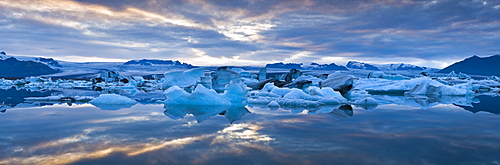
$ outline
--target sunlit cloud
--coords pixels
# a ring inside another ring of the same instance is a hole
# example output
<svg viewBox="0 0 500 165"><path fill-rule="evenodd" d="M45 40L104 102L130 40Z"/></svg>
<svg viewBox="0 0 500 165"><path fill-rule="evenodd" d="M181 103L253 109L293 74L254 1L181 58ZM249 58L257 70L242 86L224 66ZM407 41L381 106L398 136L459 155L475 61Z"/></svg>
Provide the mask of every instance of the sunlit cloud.
<svg viewBox="0 0 500 165"><path fill-rule="evenodd" d="M65 61L74 62L97 62L95 61L104 62L124 62L128 61L127 59L123 59L109 58L102 57L82 56L61 56L56 59Z"/></svg>
<svg viewBox="0 0 500 165"><path fill-rule="evenodd" d="M132 142L124 141L124 139L117 139L107 134L101 135L107 131L106 128L91 128L83 130L81 134L74 135L64 138L52 141L45 142L39 145L24 148L23 150L36 151L54 148L63 149L67 150L56 153L45 153L42 155L36 155L29 157L13 157L1 160L0 161L1 164L68 164L87 159L96 159L103 158L115 153L124 153L127 157L132 157L159 150L174 151L199 141L206 140L211 141L210 145L221 144L231 146L228 151L220 151L207 153L207 154L232 153L235 151L243 151L242 147L251 147L266 150L271 150L262 142L268 142L274 140L267 135L263 135L258 132L262 127L255 124L233 124L217 132L209 134L172 139L168 140L151 138L145 141ZM67 148L68 145L75 144L81 144L85 142L85 145L78 145L77 149L74 146ZM201 159L199 160L191 160L192 162L205 161ZM101 132L98 134L93 134L93 132Z"/></svg>
<svg viewBox="0 0 500 165"><path fill-rule="evenodd" d="M203 51L198 49L192 48L191 50L193 51L195 55L194 57L184 58L180 58L181 61L187 62L195 65L202 66L220 65L239 66L257 65L261 62L257 61L239 59L239 56L234 56L229 58L225 57L213 57L209 55L208 55Z"/></svg>
<svg viewBox="0 0 500 165"><path fill-rule="evenodd" d="M292 62L321 61L325 63L339 62L339 59L326 57L340 57L353 60L366 57L379 58L378 60L396 57L410 57L406 61L416 65L422 64L433 67L442 67L442 63L432 62L439 61L449 64L475 54L484 56L498 54L500 50L496 45L500 39L500 20L495 16L500 14L500 2L488 0L474 1L461 0L457 1L448 0L432 1L405 0L399 1L392 0L328 1L309 0L228 2L201 0L191 0L180 3L173 1L118 1L108 2L65 0L5 0L0 2L0 30L3 32L0 37L10 42L1 42L0 48L10 54L29 54L65 60L70 56L90 57L82 61L96 61L114 59L122 61L130 60L140 54L147 58L155 58L179 60L197 65L250 65L274 62ZM200 55L192 50L205 51L205 55ZM54 47L63 49L46 49ZM23 48L28 44L30 49Z"/></svg>

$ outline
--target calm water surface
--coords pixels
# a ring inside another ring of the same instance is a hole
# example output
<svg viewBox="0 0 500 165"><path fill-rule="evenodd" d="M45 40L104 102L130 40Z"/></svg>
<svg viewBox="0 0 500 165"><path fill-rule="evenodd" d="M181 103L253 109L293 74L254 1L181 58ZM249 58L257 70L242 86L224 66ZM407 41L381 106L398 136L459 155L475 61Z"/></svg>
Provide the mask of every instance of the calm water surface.
<svg viewBox="0 0 500 165"><path fill-rule="evenodd" d="M487 105L474 105L488 111L468 107L468 109L450 104L440 104L422 109L413 106L392 104L382 105L370 110L348 105L305 110L304 108L276 109L249 105L242 107L213 107L165 106L161 104L140 104L116 110L103 110L90 104L58 104L35 107L27 107L17 106L0 114L0 164L500 164L500 115L497 115L500 98L491 99Z"/></svg>

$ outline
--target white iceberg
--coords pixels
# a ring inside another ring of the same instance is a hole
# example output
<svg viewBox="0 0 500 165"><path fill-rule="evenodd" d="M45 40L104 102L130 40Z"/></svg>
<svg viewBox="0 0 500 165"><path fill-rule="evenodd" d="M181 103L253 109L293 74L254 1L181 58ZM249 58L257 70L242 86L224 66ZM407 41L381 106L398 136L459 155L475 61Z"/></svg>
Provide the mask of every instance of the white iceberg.
<svg viewBox="0 0 500 165"><path fill-rule="evenodd" d="M221 92L224 91L225 87L232 81L236 83L240 83L241 81L240 74L226 67L220 67L213 73L212 84L212 88L217 91Z"/></svg>
<svg viewBox="0 0 500 165"><path fill-rule="evenodd" d="M164 73L163 83L162 85L163 89L166 89L173 86L177 86L182 88L196 85L199 82L201 82L201 78L204 77L204 69L202 68L198 68L196 69L192 69L184 71L173 71Z"/></svg>
<svg viewBox="0 0 500 165"><path fill-rule="evenodd" d="M295 88L280 88L275 86L271 83L267 83L262 90L256 91L252 91L248 93L248 103L255 104L268 105L268 107L317 107L325 105L338 105L343 103L347 103L347 99L342 96L338 91L334 91L332 88L328 87L320 88L315 86L311 86L302 90Z"/></svg>
<svg viewBox="0 0 500 165"><path fill-rule="evenodd" d="M405 95L435 95L440 96L444 95L451 96L463 96L468 95L474 93L470 90L468 88L466 83L466 85L462 84L454 86L445 85L436 81L432 80L427 80L429 81L423 81L419 84L409 91L405 92Z"/></svg>
<svg viewBox="0 0 500 165"><path fill-rule="evenodd" d="M225 97L219 94L213 90L208 89L202 85L198 84L192 93L189 93L177 86L174 86L167 89L163 94L166 97L165 104L173 104L194 105L230 105L231 103L229 100L225 99Z"/></svg>
<svg viewBox="0 0 500 165"><path fill-rule="evenodd" d="M165 104L193 105L229 105L238 104L245 105L247 99L245 96L248 90L239 83L235 83L231 81L231 83L226 86L226 91L222 94L218 94L215 90L211 89L207 89L207 88L200 84L196 86L192 93L189 93L177 86L173 86L168 89L163 93L166 98Z"/></svg>
<svg viewBox="0 0 500 165"><path fill-rule="evenodd" d="M135 104L138 102L125 96L120 95L116 94L101 94L100 96L90 101L90 103L95 104Z"/></svg>
<svg viewBox="0 0 500 165"><path fill-rule="evenodd" d="M120 95L116 94L101 94L100 96L90 101L91 104L103 110L116 110L124 108L129 108L136 104L138 102L125 96Z"/></svg>
<svg viewBox="0 0 500 165"><path fill-rule="evenodd" d="M363 108L368 110L375 109L378 105L378 101L371 97L368 97L360 100L356 100L354 103L354 105L359 106Z"/></svg>
<svg viewBox="0 0 500 165"><path fill-rule="evenodd" d="M321 82L320 87L329 87L337 91L341 91L339 92L344 95L345 94L352 89L354 82L354 81L356 78L354 76L350 75L343 74L339 72L336 72L329 75L328 75L327 79Z"/></svg>
<svg viewBox="0 0 500 165"><path fill-rule="evenodd" d="M279 103L275 101L271 101L271 103L270 101L268 105L267 103L267 107L275 107L279 108L280 107Z"/></svg>

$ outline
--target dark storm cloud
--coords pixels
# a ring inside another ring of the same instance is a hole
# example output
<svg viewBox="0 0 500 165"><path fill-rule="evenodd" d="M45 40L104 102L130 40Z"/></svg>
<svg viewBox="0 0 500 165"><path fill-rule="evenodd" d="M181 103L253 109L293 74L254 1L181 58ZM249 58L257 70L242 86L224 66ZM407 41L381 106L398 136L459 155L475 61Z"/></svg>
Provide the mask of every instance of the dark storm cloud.
<svg viewBox="0 0 500 165"><path fill-rule="evenodd" d="M25 54L58 57L63 58L68 55L120 59L136 59L139 54L145 58L176 59L192 62L203 62L209 65L214 62L246 64L258 64L277 61L292 62L304 60L328 63L335 62L341 64L349 60L361 60L367 62L388 61L381 59L390 58L394 61L439 67L475 54L485 56L499 53L500 37L500 1L490 0L295 0L287 1L275 0L271 1L253 0L232 1L212 0L166 1L154 0L139 1L131 0L119 0L99 1L95 0L25 1L0 1L0 27L2 40L11 42L0 42L0 48L12 54ZM31 49L25 49L27 44Z"/></svg>

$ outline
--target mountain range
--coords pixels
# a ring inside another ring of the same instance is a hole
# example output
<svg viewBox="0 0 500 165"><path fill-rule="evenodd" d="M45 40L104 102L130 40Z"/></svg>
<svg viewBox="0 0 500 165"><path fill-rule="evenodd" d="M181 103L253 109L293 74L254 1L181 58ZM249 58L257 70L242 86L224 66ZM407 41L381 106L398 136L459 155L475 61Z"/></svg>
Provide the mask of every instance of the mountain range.
<svg viewBox="0 0 500 165"><path fill-rule="evenodd" d="M124 63L123 65L136 65L151 66L155 65L172 66L180 66L188 68L193 68L192 64L182 63L178 61L166 60L147 59L141 59L143 60L131 60Z"/></svg>
<svg viewBox="0 0 500 165"><path fill-rule="evenodd" d="M300 69L315 70L348 70L346 67L337 65L334 63L329 64L325 64L311 63L310 65L306 66L305 66L301 63L287 63L285 64L281 62L279 63L268 64L264 67L267 68L271 68L290 69L297 69L302 70Z"/></svg>
<svg viewBox="0 0 500 165"><path fill-rule="evenodd" d="M482 58L475 55L473 56L465 59L461 61L455 63L437 72L440 73L449 73L453 71L457 73L461 72L466 74L492 76L490 75L500 76L500 55L495 55L488 57L486 57Z"/></svg>
<svg viewBox="0 0 500 165"><path fill-rule="evenodd" d="M59 62L51 58L31 57L18 57L8 56L3 50L0 54L0 68L3 72L0 73L0 77L21 78L33 76L47 75L57 73L57 75L76 74L74 69L78 68L78 74L87 75L91 75L97 72L106 71L116 69L124 69L137 66L152 66L156 68L143 70L149 72L153 71L162 72L172 67L179 68L183 68L187 69L197 67L190 64L182 63L178 61L168 60L145 59L139 60L133 60L123 63L79 63L59 61ZM349 61L345 67L334 63L328 64L323 64L313 63L306 65L299 63L279 63L267 64L265 68L291 69L308 70L362 70L385 71L424 71L444 73L448 73L452 71L476 75L493 75L500 76L500 68L498 64L500 63L500 55L494 55L494 56L482 58L477 56L473 56L451 65L441 70L433 68L424 67L408 64L372 64L355 61ZM65 65L64 66L59 63L61 62Z"/></svg>
<svg viewBox="0 0 500 165"><path fill-rule="evenodd" d="M424 70L431 71L438 71L438 69L434 68L424 67L408 64L401 63L397 64L370 64L361 62L353 61L349 61L346 66L347 68L352 69L372 70L377 71L426 71Z"/></svg>
<svg viewBox="0 0 500 165"><path fill-rule="evenodd" d="M45 64L39 62L31 61L21 61L15 58L11 57L11 58L4 59L0 59L0 70L3 72L0 72L0 77L15 78L22 78L32 76L45 75L49 74L58 73L59 71L58 69L54 69Z"/></svg>

